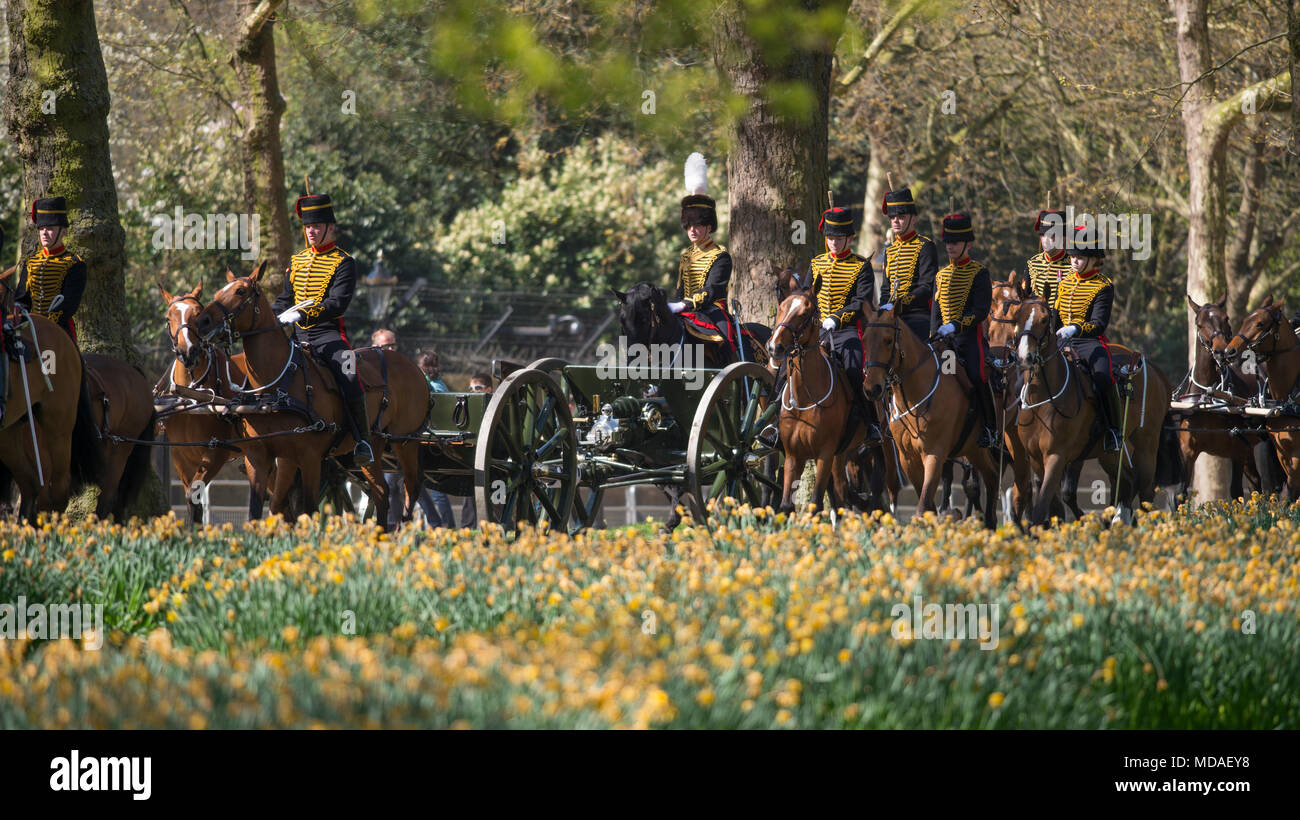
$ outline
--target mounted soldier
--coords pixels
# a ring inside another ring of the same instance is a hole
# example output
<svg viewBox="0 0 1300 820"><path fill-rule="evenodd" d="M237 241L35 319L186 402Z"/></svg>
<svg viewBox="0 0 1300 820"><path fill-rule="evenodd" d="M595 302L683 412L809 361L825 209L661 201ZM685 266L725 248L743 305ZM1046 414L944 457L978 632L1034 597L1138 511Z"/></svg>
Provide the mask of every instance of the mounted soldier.
<svg viewBox="0 0 1300 820"><path fill-rule="evenodd" d="M725 248L713 240L712 233L717 230L716 201L707 195L706 163L702 154L693 152L685 163L685 181L688 195L681 200L681 224L692 244L681 253L677 281L673 299L668 304L669 310L710 334L720 334L726 341L732 361L738 358L734 327L726 308L729 283L732 271L732 258Z"/></svg>
<svg viewBox="0 0 1300 820"><path fill-rule="evenodd" d="M1112 371L1112 363L1105 332L1109 324L1114 297L1114 284L1102 271L1105 252L1095 230L1083 226L1075 228L1072 241L1067 249L1073 272L1061 281L1052 310L1060 326L1056 333L1059 343L1069 346L1090 372L1104 426L1103 446L1108 451L1119 451L1121 446L1120 422L1121 416L1119 397Z"/></svg>
<svg viewBox="0 0 1300 820"><path fill-rule="evenodd" d="M352 454L358 467L373 462L373 453L368 442L371 428L354 353L347 339L343 316L355 292L356 271L354 259L335 244L337 225L330 197L324 193L299 196L294 208L303 225L307 247L293 256L284 281L284 289L272 306L281 324L292 325L295 339L308 348L312 356L330 371L338 385L356 446Z"/></svg>
<svg viewBox="0 0 1300 820"><path fill-rule="evenodd" d="M1040 210L1034 224L1034 230L1038 234L1041 250L1027 261L1027 267L1031 291L1045 300L1048 305L1054 305L1056 292L1060 282L1072 272L1064 241L1067 230L1065 221L1066 215L1064 211Z"/></svg>
<svg viewBox="0 0 1300 820"><path fill-rule="evenodd" d="M851 212L843 208L833 207L823 212L819 227L825 238L827 252L817 256L811 262L811 289L816 296L822 321L821 341L823 346L831 349L839 365L847 376L853 397L853 411L869 428L868 440L879 440L880 434L873 406L866 401L862 390L865 355L860 324L863 308L872 306L874 291L874 274L870 261L850 251L855 232Z"/></svg>
<svg viewBox="0 0 1300 820"><path fill-rule="evenodd" d="M30 212L30 219L38 231L39 249L20 264L20 277L17 288L16 304L25 307L30 313L44 316L56 324L76 340L75 325L72 318L80 304L87 280L87 267L79 256L67 249L63 241L69 226L65 197L35 199Z"/></svg>
<svg viewBox="0 0 1300 820"><path fill-rule="evenodd" d="M949 263L937 272L935 280L935 298L930 320L931 335L950 342L971 383L972 389L972 403L981 417L981 434L976 446L986 448L997 447L1000 437L995 431L998 425L992 398L984 371L985 364L982 325L990 310L992 296L990 275L984 265L971 259L970 253L975 237L970 216L963 214L952 214L943 218L941 239L945 244Z"/></svg>
<svg viewBox="0 0 1300 820"><path fill-rule="evenodd" d="M937 247L930 238L919 234L915 227L918 212L909 188L905 187L894 191L887 192L882 201L882 213L889 217L894 239L885 249L885 265L880 299L882 310L893 309L900 318L924 342L930 331L931 304L938 265Z"/></svg>

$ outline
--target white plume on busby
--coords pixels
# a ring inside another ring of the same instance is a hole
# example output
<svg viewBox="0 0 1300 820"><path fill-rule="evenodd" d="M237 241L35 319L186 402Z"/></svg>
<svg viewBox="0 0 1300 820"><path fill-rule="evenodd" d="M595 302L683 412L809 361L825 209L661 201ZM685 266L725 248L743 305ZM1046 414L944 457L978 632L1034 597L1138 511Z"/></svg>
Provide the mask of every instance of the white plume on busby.
<svg viewBox="0 0 1300 820"><path fill-rule="evenodd" d="M685 164L685 186L688 194L699 195L707 194L707 164L703 155L697 151L689 155Z"/></svg>
<svg viewBox="0 0 1300 820"><path fill-rule="evenodd" d="M707 166L704 156L698 152L693 152L687 159L685 165L685 183L687 194L682 200L681 223L684 229L693 224L707 225L713 230L717 230L716 201L707 195Z"/></svg>

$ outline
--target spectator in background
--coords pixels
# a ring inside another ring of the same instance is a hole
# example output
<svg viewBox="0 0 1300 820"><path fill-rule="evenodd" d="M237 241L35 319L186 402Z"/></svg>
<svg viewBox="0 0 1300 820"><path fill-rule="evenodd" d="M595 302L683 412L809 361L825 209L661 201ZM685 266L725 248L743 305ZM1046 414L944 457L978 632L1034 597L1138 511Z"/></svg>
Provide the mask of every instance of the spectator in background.
<svg viewBox="0 0 1300 820"><path fill-rule="evenodd" d="M395 333L391 330L384 328L379 328L372 335L372 346L384 349L390 351L396 351L397 345L397 338Z"/></svg>
<svg viewBox="0 0 1300 820"><path fill-rule="evenodd" d="M461 527L476 527L478 523L478 517L474 496L468 496L463 503L461 517ZM491 376L484 372L476 372L470 379L470 391L477 393L492 393L493 389Z"/></svg>
<svg viewBox="0 0 1300 820"><path fill-rule="evenodd" d="M450 392L447 386L440 378L440 360L438 354L433 352L424 352L418 357L417 364L425 374L427 380L432 391L441 393Z"/></svg>

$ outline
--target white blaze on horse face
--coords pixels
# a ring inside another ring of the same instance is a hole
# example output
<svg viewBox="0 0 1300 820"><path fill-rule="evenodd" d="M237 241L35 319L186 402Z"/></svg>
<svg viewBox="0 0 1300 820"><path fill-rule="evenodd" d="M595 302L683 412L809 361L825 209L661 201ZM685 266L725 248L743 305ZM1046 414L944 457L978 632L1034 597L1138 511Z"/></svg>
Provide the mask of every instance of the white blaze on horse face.
<svg viewBox="0 0 1300 820"><path fill-rule="evenodd" d="M1033 323L1033 310L1031 309L1022 332L1018 348L1018 354L1019 358L1022 363L1027 362L1029 355L1029 333Z"/></svg>
<svg viewBox="0 0 1300 820"><path fill-rule="evenodd" d="M190 306L184 302L177 303L177 308L180 315L181 330L177 341L185 340L188 346L183 349L182 352L188 354L189 350L189 346L193 346L195 343L193 339L187 335L191 330L188 326L187 312Z"/></svg>

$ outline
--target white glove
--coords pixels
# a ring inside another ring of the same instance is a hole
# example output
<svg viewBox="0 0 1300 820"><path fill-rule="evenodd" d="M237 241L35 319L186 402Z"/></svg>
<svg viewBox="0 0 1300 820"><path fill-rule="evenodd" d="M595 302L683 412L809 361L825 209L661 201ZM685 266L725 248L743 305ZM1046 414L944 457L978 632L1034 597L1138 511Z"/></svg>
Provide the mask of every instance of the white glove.
<svg viewBox="0 0 1300 820"><path fill-rule="evenodd" d="M685 310L686 304L685 302L669 302L668 307L673 314L679 314Z"/></svg>
<svg viewBox="0 0 1300 820"><path fill-rule="evenodd" d="M956 329L954 323L945 323L939 327L938 332L941 336L948 336L954 334Z"/></svg>
<svg viewBox="0 0 1300 820"><path fill-rule="evenodd" d="M836 319L832 317L828 317L822 321L822 329L829 331L837 330L838 324Z"/></svg>
<svg viewBox="0 0 1300 820"><path fill-rule="evenodd" d="M278 315L277 320L283 325L291 324L299 321L302 317L302 312L295 308L291 308Z"/></svg>
<svg viewBox="0 0 1300 820"><path fill-rule="evenodd" d="M1063 342L1069 339L1077 334L1079 329L1074 325L1068 325L1059 329L1056 333L1058 341Z"/></svg>
<svg viewBox="0 0 1300 820"><path fill-rule="evenodd" d="M893 309L893 303L891 302L883 305L878 309L881 311L885 311Z"/></svg>

